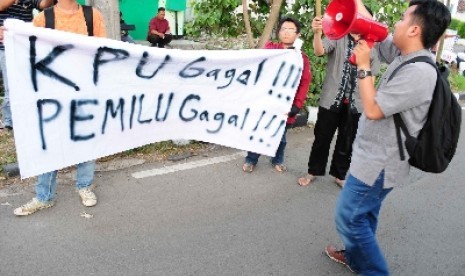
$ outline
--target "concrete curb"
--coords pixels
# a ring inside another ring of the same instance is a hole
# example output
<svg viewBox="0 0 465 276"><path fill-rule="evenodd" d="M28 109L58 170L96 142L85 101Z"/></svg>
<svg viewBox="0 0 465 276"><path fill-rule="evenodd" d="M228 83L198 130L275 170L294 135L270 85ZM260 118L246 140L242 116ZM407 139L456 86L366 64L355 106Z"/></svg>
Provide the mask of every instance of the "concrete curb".
<svg viewBox="0 0 465 276"><path fill-rule="evenodd" d="M465 100L465 93L461 93L455 92L453 93L454 95L457 99L458 100Z"/></svg>
<svg viewBox="0 0 465 276"><path fill-rule="evenodd" d="M8 177L14 177L19 175L20 174L19 167L17 163L10 163L12 164L7 164L2 167L3 172L5 172L5 175Z"/></svg>

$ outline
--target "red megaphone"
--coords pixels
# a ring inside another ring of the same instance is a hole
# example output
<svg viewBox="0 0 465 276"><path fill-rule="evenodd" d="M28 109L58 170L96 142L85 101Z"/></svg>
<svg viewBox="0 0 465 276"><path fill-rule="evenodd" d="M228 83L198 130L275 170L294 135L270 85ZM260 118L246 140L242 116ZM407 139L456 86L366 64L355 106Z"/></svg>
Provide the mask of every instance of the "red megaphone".
<svg viewBox="0 0 465 276"><path fill-rule="evenodd" d="M356 0L334 0L328 5L323 18L322 25L325 36L332 40L336 40L342 38L348 33L359 34L363 40L367 41L368 46L372 48L375 42L383 41L388 36L388 27L385 25L357 13L357 5ZM355 55L352 55L349 59L350 62L355 65L356 63Z"/></svg>

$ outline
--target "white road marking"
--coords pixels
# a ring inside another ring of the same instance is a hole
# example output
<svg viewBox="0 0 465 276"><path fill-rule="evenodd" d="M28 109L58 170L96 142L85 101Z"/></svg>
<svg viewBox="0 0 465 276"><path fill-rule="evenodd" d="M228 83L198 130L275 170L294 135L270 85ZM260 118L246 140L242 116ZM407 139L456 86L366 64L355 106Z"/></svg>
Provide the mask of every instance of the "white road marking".
<svg viewBox="0 0 465 276"><path fill-rule="evenodd" d="M231 161L241 157L243 157L247 154L244 152L240 152L230 155L211 158L196 161L180 164L165 167L156 169L148 170L137 172L132 174L132 177L139 179L149 177L182 171L214 164L222 163Z"/></svg>

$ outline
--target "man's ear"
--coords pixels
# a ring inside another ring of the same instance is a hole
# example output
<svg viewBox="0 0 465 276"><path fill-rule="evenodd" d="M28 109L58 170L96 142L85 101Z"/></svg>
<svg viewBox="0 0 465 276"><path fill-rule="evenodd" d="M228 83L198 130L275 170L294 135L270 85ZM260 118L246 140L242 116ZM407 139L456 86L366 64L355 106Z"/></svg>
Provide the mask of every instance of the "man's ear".
<svg viewBox="0 0 465 276"><path fill-rule="evenodd" d="M418 25L411 25L408 29L408 36L410 37L421 36L422 31L420 26Z"/></svg>

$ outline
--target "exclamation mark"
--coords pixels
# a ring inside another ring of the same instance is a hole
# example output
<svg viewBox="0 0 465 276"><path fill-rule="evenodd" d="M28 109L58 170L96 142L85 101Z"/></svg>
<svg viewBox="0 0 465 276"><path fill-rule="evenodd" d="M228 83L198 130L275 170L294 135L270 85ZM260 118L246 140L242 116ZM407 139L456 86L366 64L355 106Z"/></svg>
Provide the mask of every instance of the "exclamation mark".
<svg viewBox="0 0 465 276"><path fill-rule="evenodd" d="M273 116L269 122L266 126L265 129L269 129L269 128L273 122L277 117L277 115L273 115Z"/></svg>
<svg viewBox="0 0 465 276"><path fill-rule="evenodd" d="M301 76L302 68L300 68L299 67L298 72L294 81L292 85L292 88L295 88L299 81Z"/></svg>
<svg viewBox="0 0 465 276"><path fill-rule="evenodd" d="M255 128L252 130L255 131L258 129L258 125L259 126L261 121L266 113L266 111L262 111L262 113L259 119L256 124ZM254 140L252 139L254 138L252 134L250 137L250 140Z"/></svg>
<svg viewBox="0 0 465 276"><path fill-rule="evenodd" d="M278 134L280 129L281 129L281 127L285 125L285 120L283 120L281 121L279 126L275 132L271 137L273 138L274 137Z"/></svg>
<svg viewBox="0 0 465 276"><path fill-rule="evenodd" d="M277 73L273 82L273 86L275 86L278 81L279 78L282 70L284 67L286 63L287 62L282 62L282 63Z"/></svg>
<svg viewBox="0 0 465 276"><path fill-rule="evenodd" d="M285 83L284 81L283 87L286 87L293 73L294 69L295 66L293 65L292 64L289 70L289 73L287 77Z"/></svg>

